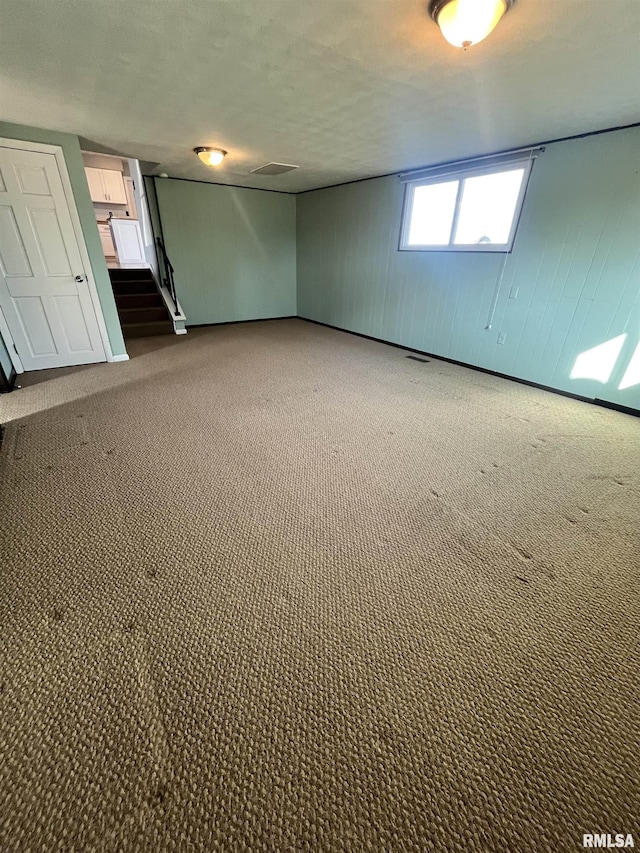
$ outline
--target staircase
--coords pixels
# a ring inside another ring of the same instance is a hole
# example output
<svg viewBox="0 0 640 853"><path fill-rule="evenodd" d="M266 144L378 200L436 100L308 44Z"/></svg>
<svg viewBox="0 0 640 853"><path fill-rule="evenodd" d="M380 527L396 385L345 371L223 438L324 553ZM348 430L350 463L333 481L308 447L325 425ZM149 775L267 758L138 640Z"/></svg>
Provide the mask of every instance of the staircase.
<svg viewBox="0 0 640 853"><path fill-rule="evenodd" d="M174 330L172 321L161 295L158 290L150 269L146 268L133 269L113 268L109 272L124 338L143 337L155 335L173 334Z"/></svg>

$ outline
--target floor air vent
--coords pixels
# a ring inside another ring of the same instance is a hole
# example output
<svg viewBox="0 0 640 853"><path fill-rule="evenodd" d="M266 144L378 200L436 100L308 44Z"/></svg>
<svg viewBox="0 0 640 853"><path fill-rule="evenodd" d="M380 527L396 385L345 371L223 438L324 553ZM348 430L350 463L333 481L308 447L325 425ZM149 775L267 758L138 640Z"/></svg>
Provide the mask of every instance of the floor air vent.
<svg viewBox="0 0 640 853"><path fill-rule="evenodd" d="M299 168L298 166L294 165L271 162L257 168L250 170L250 174L255 174L273 176L282 174Z"/></svg>
<svg viewBox="0 0 640 853"><path fill-rule="evenodd" d="M430 359L421 358L417 356L411 355L407 355L406 358L417 361L423 363L428 363Z"/></svg>

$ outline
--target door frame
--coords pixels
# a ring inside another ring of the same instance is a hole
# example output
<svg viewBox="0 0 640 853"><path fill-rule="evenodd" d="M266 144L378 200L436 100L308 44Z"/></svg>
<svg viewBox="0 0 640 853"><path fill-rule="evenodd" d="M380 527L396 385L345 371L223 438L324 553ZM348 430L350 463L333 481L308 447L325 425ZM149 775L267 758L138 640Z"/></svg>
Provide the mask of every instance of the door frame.
<svg viewBox="0 0 640 853"><path fill-rule="evenodd" d="M57 165L83 267L82 271L86 278L89 293L96 317L99 331L107 362L125 360L121 357L115 358L112 351L101 305L85 240L67 167L63 149L59 146L0 137L0 147L12 149L32 151L54 155ZM0 310L0 330L5 341L16 373L23 373L24 369L5 318Z"/></svg>
<svg viewBox="0 0 640 853"><path fill-rule="evenodd" d="M4 340L6 348L16 373L21 373L25 372L20 358L17 352L14 341L3 311L0 306L0 336Z"/></svg>

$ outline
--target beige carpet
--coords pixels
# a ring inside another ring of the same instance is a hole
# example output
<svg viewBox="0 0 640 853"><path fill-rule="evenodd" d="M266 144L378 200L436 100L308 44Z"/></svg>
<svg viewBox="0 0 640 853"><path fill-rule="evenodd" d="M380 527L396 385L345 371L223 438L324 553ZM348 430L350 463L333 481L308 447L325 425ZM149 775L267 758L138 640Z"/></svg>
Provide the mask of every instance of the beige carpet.
<svg viewBox="0 0 640 853"><path fill-rule="evenodd" d="M583 832L638 832L640 420L434 360L426 365L407 359L403 351L295 320L195 330L185 337L132 344L133 360L58 376L0 399L5 432L0 455L1 544L0 847L3 851L390 851L571 851L581 849Z"/></svg>

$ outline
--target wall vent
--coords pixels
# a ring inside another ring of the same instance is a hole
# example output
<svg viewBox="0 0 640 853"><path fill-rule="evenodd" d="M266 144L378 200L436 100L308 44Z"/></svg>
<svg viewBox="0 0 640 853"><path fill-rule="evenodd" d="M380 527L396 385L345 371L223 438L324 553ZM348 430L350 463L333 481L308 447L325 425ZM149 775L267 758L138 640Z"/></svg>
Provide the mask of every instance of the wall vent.
<svg viewBox="0 0 640 853"><path fill-rule="evenodd" d="M298 166L294 165L271 162L251 170L250 171L251 174L255 174L273 176L282 174L299 168Z"/></svg>

